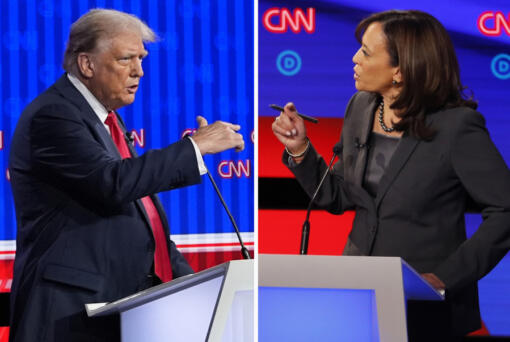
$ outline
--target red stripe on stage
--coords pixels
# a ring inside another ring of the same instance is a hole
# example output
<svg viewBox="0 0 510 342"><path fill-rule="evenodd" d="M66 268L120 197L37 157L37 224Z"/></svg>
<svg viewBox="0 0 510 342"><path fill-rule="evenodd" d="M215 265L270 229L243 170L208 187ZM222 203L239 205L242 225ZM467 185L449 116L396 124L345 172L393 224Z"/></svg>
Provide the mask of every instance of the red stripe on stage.
<svg viewBox="0 0 510 342"><path fill-rule="evenodd" d="M182 248L201 247L214 247L233 246L240 246L239 242L234 242L230 243L215 243L195 244L185 244L177 245L178 248ZM253 246L255 242L245 242L244 245L249 246Z"/></svg>
<svg viewBox="0 0 510 342"><path fill-rule="evenodd" d="M10 286L8 287L6 286L12 279L14 261L14 257L13 259L10 259L0 260L0 292L9 292L10 290Z"/></svg>
<svg viewBox="0 0 510 342"><path fill-rule="evenodd" d="M240 250L236 251L225 251L203 252L196 252L186 253L185 251L181 252L195 272L198 272L203 270L220 264L231 260L242 259L242 255ZM253 258L253 251L249 251L250 256Z"/></svg>
<svg viewBox="0 0 510 342"><path fill-rule="evenodd" d="M0 342L8 342L9 332L9 327L0 327Z"/></svg>

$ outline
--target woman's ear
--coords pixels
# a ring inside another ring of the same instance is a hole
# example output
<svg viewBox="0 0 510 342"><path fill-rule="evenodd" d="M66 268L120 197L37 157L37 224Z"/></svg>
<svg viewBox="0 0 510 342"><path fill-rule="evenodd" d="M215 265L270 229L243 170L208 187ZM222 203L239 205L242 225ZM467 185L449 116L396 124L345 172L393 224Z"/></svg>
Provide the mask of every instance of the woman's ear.
<svg viewBox="0 0 510 342"><path fill-rule="evenodd" d="M394 68L393 79L393 84L401 84L402 82L402 77L399 66Z"/></svg>

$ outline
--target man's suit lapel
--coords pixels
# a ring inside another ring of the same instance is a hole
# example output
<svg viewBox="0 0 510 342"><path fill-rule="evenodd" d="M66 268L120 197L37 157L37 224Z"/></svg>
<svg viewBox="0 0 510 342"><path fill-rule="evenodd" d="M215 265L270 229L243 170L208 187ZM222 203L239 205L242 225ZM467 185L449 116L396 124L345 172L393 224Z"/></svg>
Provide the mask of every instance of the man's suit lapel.
<svg viewBox="0 0 510 342"><path fill-rule="evenodd" d="M148 226L148 227L152 227L151 224L150 219L141 200L142 199L137 199L135 202L139 209L142 213L146 222L147 222ZM121 129L126 137L126 127L124 122L122 118L115 112L116 117L117 115L117 120ZM137 157L138 155L133 145L130 141L126 141L127 145L132 157ZM150 196L154 203L157 209L161 219L164 227L165 227L165 222L167 221L163 219L163 215L161 214L160 205L158 208L158 203L153 199L157 196ZM113 141L111 138L109 139ZM151 232L152 234L152 230L151 228Z"/></svg>
<svg viewBox="0 0 510 342"><path fill-rule="evenodd" d="M71 102L80 108L81 111L85 120L89 125L95 134L99 141L106 149L113 158L120 160L121 158L120 154L110 135L96 114L86 100L69 80L65 73L55 84L55 87ZM135 201L135 202L150 228L150 220L140 199ZM132 146L129 142L128 145L133 156L136 156L136 153ZM125 132L125 127L121 118L117 115L122 128Z"/></svg>
<svg viewBox="0 0 510 342"><path fill-rule="evenodd" d="M119 152L107 130L105 129L104 124L100 121L98 117L86 100L82 95L69 80L65 73L55 84L55 86L65 98L78 107L83 115L83 117L95 134L99 141L107 150L111 156L117 159L121 159Z"/></svg>
<svg viewBox="0 0 510 342"><path fill-rule="evenodd" d="M112 155L116 155L117 159L121 159L121 158L120 154L111 137L105 128L103 124L104 123L99 122L99 118L95 124L94 122L94 129L98 134L99 138L102 140L103 144L109 152Z"/></svg>
<svg viewBox="0 0 510 342"><path fill-rule="evenodd" d="M404 134L395 151L389 163L386 168L384 173L379 183L378 188L376 199L376 208L378 208L382 200L390 187L406 163L420 141L406 134Z"/></svg>

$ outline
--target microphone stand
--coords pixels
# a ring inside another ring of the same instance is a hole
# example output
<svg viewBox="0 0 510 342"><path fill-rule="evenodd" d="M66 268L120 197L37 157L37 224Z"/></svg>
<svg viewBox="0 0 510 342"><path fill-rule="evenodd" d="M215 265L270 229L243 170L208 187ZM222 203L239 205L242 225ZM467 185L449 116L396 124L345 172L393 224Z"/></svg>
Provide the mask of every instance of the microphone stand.
<svg viewBox="0 0 510 342"><path fill-rule="evenodd" d="M316 189L310 201L308 206L305 220L302 227L301 241L300 252L301 255L306 255L308 251L308 247L310 231L310 224L309 220L313 203L327 175L330 169L332 164L338 153L335 145L333 156Z"/></svg>
<svg viewBox="0 0 510 342"><path fill-rule="evenodd" d="M211 174L208 169L204 164L207 174L220 200L228 215L233 226L238 239L241 246L241 252L244 259L247 260L251 259L248 251L244 244L238 227L227 205L222 196L220 191L215 182Z"/></svg>

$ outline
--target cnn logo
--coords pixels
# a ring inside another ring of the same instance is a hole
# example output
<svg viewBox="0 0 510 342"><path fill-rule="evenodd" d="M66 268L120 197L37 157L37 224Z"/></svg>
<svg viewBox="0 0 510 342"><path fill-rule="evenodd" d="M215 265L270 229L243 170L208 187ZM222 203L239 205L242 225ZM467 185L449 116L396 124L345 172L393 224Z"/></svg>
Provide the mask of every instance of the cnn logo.
<svg viewBox="0 0 510 342"><path fill-rule="evenodd" d="M501 11L485 11L479 16L478 21L478 28L480 32L486 36L500 36L504 32L510 36L510 12L506 18Z"/></svg>
<svg viewBox="0 0 510 342"><path fill-rule="evenodd" d="M240 161L235 162L230 160L225 160L220 162L218 166L218 172L222 178L233 178L234 176L238 178L244 177L249 178L250 176L250 160Z"/></svg>
<svg viewBox="0 0 510 342"><path fill-rule="evenodd" d="M142 127L139 132L134 129L131 131L130 135L130 139L133 145L134 146L138 145L139 147L144 148L145 146L145 131Z"/></svg>
<svg viewBox="0 0 510 342"><path fill-rule="evenodd" d="M294 9L292 15L288 8L269 8L263 15L263 25L269 32L276 33L286 33L290 27L292 32L297 33L301 32L302 29L309 34L315 32L316 24L316 12L315 8L307 8L305 13L302 9L298 8ZM277 20L272 18L277 18Z"/></svg>

